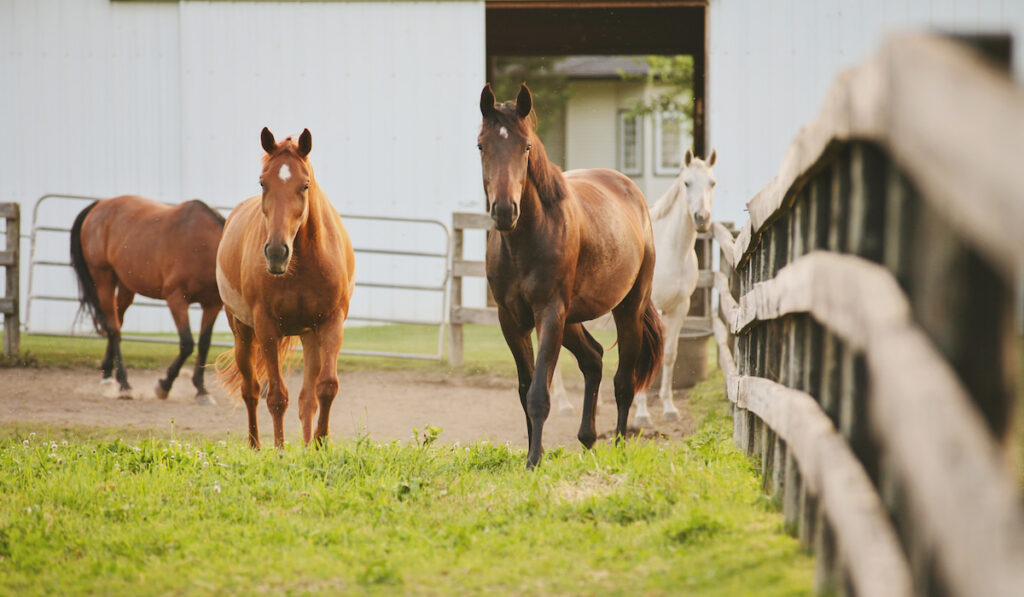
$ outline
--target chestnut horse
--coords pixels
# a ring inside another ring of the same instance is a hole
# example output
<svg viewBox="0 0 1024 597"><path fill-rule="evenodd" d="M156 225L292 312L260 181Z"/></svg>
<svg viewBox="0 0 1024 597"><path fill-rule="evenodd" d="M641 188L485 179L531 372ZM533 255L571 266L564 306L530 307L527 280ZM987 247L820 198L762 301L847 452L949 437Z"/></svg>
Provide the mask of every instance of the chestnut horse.
<svg viewBox="0 0 1024 597"><path fill-rule="evenodd" d="M614 385L618 413L616 431L623 438L634 393L647 387L662 355L663 332L660 318L651 301L651 282L655 264L655 248L646 201L640 189L625 175L604 168L563 172L549 161L535 130L530 90L523 83L516 101L497 105L489 83L482 91L480 104L483 120L478 140L482 164L483 184L494 225L486 248L486 276L497 305L500 325L517 367L520 399L526 416L529 445L527 467L532 470L543 456L542 429L550 410L549 389L561 345L576 357L585 380L583 413L578 438L589 449L596 439L595 413L602 368L603 349L581 324L611 311L616 324L619 359ZM535 364L530 332L537 327L538 349Z"/></svg>
<svg viewBox="0 0 1024 597"><path fill-rule="evenodd" d="M195 200L172 206L137 196L121 196L92 203L77 215L71 231L71 261L79 283L81 307L88 311L98 332L107 337L106 355L102 363L103 386L113 386L112 372L115 364L120 398L132 399L120 347L121 326L125 312L136 294L167 301L179 334L179 354L169 367L166 377L158 381L154 393L165 400L183 363L193 351L194 344L187 311L190 304L198 302L203 309L197 359L192 379L198 404L210 404L214 402L204 387L204 367L211 341L213 325L222 306L215 277L215 256L225 219L203 202Z"/></svg>
<svg viewBox="0 0 1024 597"><path fill-rule="evenodd" d="M316 181L308 157L312 146L311 133L304 129L297 143L289 137L279 143L266 127L260 137L265 153L260 180L263 192L240 203L229 216L217 255L216 277L234 336L234 361L222 370L224 384L231 390L240 390L248 412L250 447L261 448L256 411L263 381L268 408L273 421L275 447L284 446L283 417L288 405L288 392L282 379L280 350L286 349L293 335L301 339L304 364L304 380L299 396L299 416L306 445L314 437L318 444L328 435L329 411L338 390L337 360L343 339L343 328L354 286L354 254L350 239L340 217ZM311 427L319 406L320 413L314 436Z"/></svg>

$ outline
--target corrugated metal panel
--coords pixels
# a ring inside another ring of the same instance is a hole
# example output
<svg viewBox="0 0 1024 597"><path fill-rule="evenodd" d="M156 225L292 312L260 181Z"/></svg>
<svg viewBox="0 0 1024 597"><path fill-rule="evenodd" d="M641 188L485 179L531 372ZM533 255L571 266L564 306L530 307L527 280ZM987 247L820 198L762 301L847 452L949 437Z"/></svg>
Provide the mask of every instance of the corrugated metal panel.
<svg viewBox="0 0 1024 597"><path fill-rule="evenodd" d="M0 167L8 183L0 193L0 201L20 201L28 211L35 197L54 191L107 196L133 192L172 202L197 196L217 205L232 205L257 191L260 158L259 131L266 124L281 138L310 127L315 142L311 157L319 181L341 212L435 218L447 222L453 210L479 208L481 192L475 138L479 118L477 99L484 76L484 2L240 2L124 3L105 0L9 0L0 4L1 73L11 85L0 98L10 143L0 144ZM437 317L440 298L368 290L357 294L353 312L410 318ZM348 226L357 243L388 248L443 247L443 233L382 228L352 223ZM359 256L359 279L437 283L442 267ZM32 327L67 327L69 308L34 306ZM172 330L169 317L157 310L129 310L127 325ZM54 209L56 221L69 225L79 206ZM48 249L65 256L66 239L50 238ZM57 274L38 281L58 288L69 284Z"/></svg>
<svg viewBox="0 0 1024 597"><path fill-rule="evenodd" d="M745 203L772 179L790 142L802 125L814 118L838 70L864 60L880 46L887 34L911 28L928 28L959 32L1008 31L1015 36L1015 71L1018 79L1024 81L1024 2L993 0L958 2L954 0L868 0L857 2L842 0L781 0L770 2L747 0L709 0L709 140L718 153L715 217L740 223L746 220Z"/></svg>

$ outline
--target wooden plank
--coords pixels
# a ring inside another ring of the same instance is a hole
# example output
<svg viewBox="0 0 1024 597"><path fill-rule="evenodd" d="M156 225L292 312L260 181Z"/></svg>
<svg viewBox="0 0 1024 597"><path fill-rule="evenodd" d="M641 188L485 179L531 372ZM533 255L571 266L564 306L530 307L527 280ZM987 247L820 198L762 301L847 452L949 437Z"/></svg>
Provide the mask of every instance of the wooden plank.
<svg viewBox="0 0 1024 597"><path fill-rule="evenodd" d="M19 205L16 203L0 203L0 218L12 219L18 217L20 212Z"/></svg>
<svg viewBox="0 0 1024 597"><path fill-rule="evenodd" d="M892 275L882 267L856 257L813 252L784 268L775 279L757 284L741 301L732 329L738 333L747 321L772 319L789 313L808 312L851 347L865 354L871 398L867 416L882 453L888 452L904 483L914 525L955 594L1018 595L1024 581L1024 513L1019 506L1019 491L1008 470L1001 451L950 365L938 354L931 340L917 328L906 299ZM758 407L746 396L747 407L756 412ZM802 451L787 438L787 442L799 455ZM745 399L741 383L737 402ZM761 413L762 418L771 419L771 413Z"/></svg>
<svg viewBox="0 0 1024 597"><path fill-rule="evenodd" d="M485 262L481 261L467 260L458 259L453 261L452 266L452 276L457 277L486 277L486 271Z"/></svg>
<svg viewBox="0 0 1024 597"><path fill-rule="evenodd" d="M797 190L802 180L819 166L830 146L837 141L870 140L882 145L915 181L925 199L1008 276L1024 267L1024 203L1018 200L1024 189L1024 169L1019 168L1019 156L1024 154L1024 93L1011 79L974 52L949 39L933 35L914 34L894 37L880 52L857 67L839 73L816 119L802 128L787 150L776 176L748 204L752 234L760 231ZM748 253L750 241L737 242L738 255Z"/></svg>
<svg viewBox="0 0 1024 597"><path fill-rule="evenodd" d="M450 291L449 324L449 339L448 356L450 365L456 367L461 366L464 361L464 335L461 323L455 322L454 311L462 306L462 277L453 274L449 285ZM464 230L455 227L453 222L452 247L452 255L453 263L462 260L464 253Z"/></svg>
<svg viewBox="0 0 1024 597"><path fill-rule="evenodd" d="M460 306L458 307L453 307L451 314L451 321L454 323L467 323L491 325L498 325L497 308L476 308Z"/></svg>
<svg viewBox="0 0 1024 597"><path fill-rule="evenodd" d="M492 225L492 218L487 214L483 213L455 212L452 214L453 228L465 230L470 229L489 230Z"/></svg>
<svg viewBox="0 0 1024 597"><path fill-rule="evenodd" d="M725 260L731 268L735 268L734 253L735 255L735 245L733 233L720 222L713 222L711 228L714 239L718 244Z"/></svg>
<svg viewBox="0 0 1024 597"><path fill-rule="evenodd" d="M6 280L5 297L11 302L3 310L4 314L3 321L4 330L3 349L5 355L12 357L20 354L20 328L21 324L18 301L20 296L20 275L18 259L20 244L20 206L16 204L7 204L5 239L5 253L11 254L11 263L7 265L5 275Z"/></svg>
<svg viewBox="0 0 1024 597"><path fill-rule="evenodd" d="M705 288L712 288L714 283L714 271L707 269L699 270L697 287L698 289Z"/></svg>
<svg viewBox="0 0 1024 597"><path fill-rule="evenodd" d="M819 408L813 397L765 379L749 377L739 379L739 392L750 409L786 442L787 454L792 454L800 470L805 497L814 496L821 503L847 567L858 595L894 595L908 596L913 594L909 565L889 520L889 515L865 472L831 422ZM806 539L810 541L815 525L805 524ZM804 504L805 516L813 515L812 504Z"/></svg>
<svg viewBox="0 0 1024 597"><path fill-rule="evenodd" d="M0 267L6 266L17 265L17 257L15 253L10 251L0 251Z"/></svg>
<svg viewBox="0 0 1024 597"><path fill-rule="evenodd" d="M4 314L6 315L15 313L15 302L13 298L0 298L0 314Z"/></svg>

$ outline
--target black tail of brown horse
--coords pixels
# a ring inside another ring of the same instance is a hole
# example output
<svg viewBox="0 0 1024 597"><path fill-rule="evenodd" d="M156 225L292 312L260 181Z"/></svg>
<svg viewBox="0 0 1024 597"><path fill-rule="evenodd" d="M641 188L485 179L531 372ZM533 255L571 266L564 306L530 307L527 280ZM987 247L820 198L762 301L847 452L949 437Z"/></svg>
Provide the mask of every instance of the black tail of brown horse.
<svg viewBox="0 0 1024 597"><path fill-rule="evenodd" d="M642 327L642 340L640 353L637 359L634 374L635 392L640 392L648 387L656 370L661 364L664 351L664 330L661 318L652 301L649 300L643 316Z"/></svg>
<svg viewBox="0 0 1024 597"><path fill-rule="evenodd" d="M96 331L105 335L109 324L101 306L95 283L89 271L83 252L81 240L81 232L84 221L89 213L99 202L93 202L80 212L76 218L72 227L70 237L70 254L72 266L75 272L79 287L79 296L80 308L86 311L92 319Z"/></svg>

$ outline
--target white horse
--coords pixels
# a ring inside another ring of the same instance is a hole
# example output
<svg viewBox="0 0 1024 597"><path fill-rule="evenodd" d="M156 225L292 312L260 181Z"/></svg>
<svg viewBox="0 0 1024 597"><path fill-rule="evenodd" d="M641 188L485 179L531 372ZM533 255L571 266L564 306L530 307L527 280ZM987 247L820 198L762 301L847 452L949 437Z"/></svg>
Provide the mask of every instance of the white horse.
<svg viewBox="0 0 1024 597"><path fill-rule="evenodd" d="M714 149L706 161L695 157L688 148L684 157L684 167L671 186L650 209L655 242L656 262L653 278L652 300L661 312L665 328L665 344L660 391L664 421L677 420L680 415L672 400L672 380L678 345L678 338L690 308L691 297L697 286L699 270L695 247L698 232L706 232L709 228L715 181L713 170L717 155ZM570 414L574 410L567 398L560 372L556 366L552 392L557 403L559 414ZM651 422L644 390L636 396L635 425L648 426Z"/></svg>

